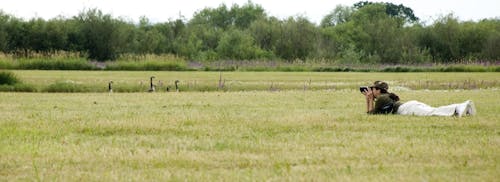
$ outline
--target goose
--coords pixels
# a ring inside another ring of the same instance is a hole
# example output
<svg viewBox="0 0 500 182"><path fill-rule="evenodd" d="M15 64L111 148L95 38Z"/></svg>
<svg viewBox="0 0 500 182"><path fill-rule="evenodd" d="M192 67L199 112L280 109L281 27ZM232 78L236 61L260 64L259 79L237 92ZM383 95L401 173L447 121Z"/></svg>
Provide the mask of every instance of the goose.
<svg viewBox="0 0 500 182"><path fill-rule="evenodd" d="M154 92L155 90L155 85L153 83L153 78L155 78L155 76L151 76L150 79L150 90L149 88L148 92Z"/></svg>
<svg viewBox="0 0 500 182"><path fill-rule="evenodd" d="M113 81L110 81L108 84L108 89L109 93L112 93L113 92L112 87Z"/></svg>
<svg viewBox="0 0 500 182"><path fill-rule="evenodd" d="M178 83L181 81L177 80L176 80L175 83L176 92L180 92L179 91Z"/></svg>

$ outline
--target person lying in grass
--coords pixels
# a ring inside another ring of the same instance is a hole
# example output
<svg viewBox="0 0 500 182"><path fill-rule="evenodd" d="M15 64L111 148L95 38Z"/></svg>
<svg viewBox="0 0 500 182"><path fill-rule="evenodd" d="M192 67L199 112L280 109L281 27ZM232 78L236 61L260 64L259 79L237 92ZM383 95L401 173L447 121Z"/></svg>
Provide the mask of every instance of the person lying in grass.
<svg viewBox="0 0 500 182"><path fill-rule="evenodd" d="M373 85L361 91L366 98L367 112L369 114L395 114L406 115L429 116L456 116L461 117L467 115L475 115L476 111L475 107L472 101L468 100L462 103L446 105L447 106L433 107L419 101L413 100L406 102L401 102L399 96L393 93L388 93L388 84L382 81L375 81Z"/></svg>

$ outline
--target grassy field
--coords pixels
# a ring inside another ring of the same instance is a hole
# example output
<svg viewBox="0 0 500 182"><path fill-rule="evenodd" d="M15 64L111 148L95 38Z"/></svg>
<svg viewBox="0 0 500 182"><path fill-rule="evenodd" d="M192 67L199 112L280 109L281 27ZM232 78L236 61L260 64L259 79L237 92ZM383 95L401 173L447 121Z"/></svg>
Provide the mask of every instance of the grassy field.
<svg viewBox="0 0 500 182"><path fill-rule="evenodd" d="M324 90L355 89L362 85L368 85L374 80L387 80L393 89L411 89L415 90L426 89L434 90L451 89L479 89L500 88L500 73L494 72L480 73L371 73L349 72L333 73L311 72L221 72L173 72L159 71L155 72L139 71L13 71L18 77L26 83L32 85L38 90L43 92L47 86L57 83L70 83L78 87L86 87L81 92L107 92L109 80L114 80L114 92L146 92L149 88L149 76L155 76L154 83L159 91L165 91L167 86L173 89L175 80L179 80L180 91L215 91L219 90L230 91L307 90Z"/></svg>
<svg viewBox="0 0 500 182"><path fill-rule="evenodd" d="M272 80L288 86L311 79L313 83L326 81L337 88L310 90L293 89L278 91L193 92L165 93L0 93L0 181L497 181L500 177L500 128L499 124L500 94L498 88L463 90L417 90L397 89L402 101L417 100L436 106L460 102L471 98L476 104L478 115L473 117L426 117L387 115L374 116L364 114L364 100L354 86L371 83L365 80L388 80L393 88L400 88L405 83L430 80L435 82L498 81L498 74L483 73L463 74L421 73L417 74L359 73L326 74L318 73L223 73L228 80L268 83ZM42 85L58 79L66 79L82 83L103 82L112 79L121 82L136 82L152 74L165 79L194 80L206 80L216 86L220 73L177 72L65 72L15 71L22 80L29 83Z"/></svg>

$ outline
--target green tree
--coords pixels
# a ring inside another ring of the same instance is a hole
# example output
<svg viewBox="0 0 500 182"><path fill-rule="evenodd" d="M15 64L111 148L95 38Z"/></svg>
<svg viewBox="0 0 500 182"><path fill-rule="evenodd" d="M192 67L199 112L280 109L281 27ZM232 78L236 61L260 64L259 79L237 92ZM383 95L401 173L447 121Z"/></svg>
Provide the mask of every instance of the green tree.
<svg viewBox="0 0 500 182"><path fill-rule="evenodd" d="M412 9L401 4L400 5L396 5L391 3L377 3L364 1L360 1L360 2L353 4L354 8L360 9L366 6L371 6L369 5L377 4L385 6L385 11L387 15L394 17L402 18L406 23L413 23L418 22L419 18L415 16Z"/></svg>
<svg viewBox="0 0 500 182"><path fill-rule="evenodd" d="M65 27L65 20L61 17L53 19L52 19L46 22L46 34L48 43L49 51L52 53L58 50L61 50L70 51L69 47L67 47L68 43L68 41L69 27Z"/></svg>
<svg viewBox="0 0 500 182"><path fill-rule="evenodd" d="M81 23L80 32L85 39L83 46L86 51L88 51L88 55L90 59L94 59L99 61L112 60L116 58L120 50L121 45L119 41L119 35L118 24L117 20L113 19L110 14L103 14L100 10L92 9L81 13L75 18Z"/></svg>
<svg viewBox="0 0 500 182"><path fill-rule="evenodd" d="M232 18L233 22L231 23L238 28L244 30L242 29L247 29L254 21L262 19L265 19L267 16L264 9L259 5L254 4L250 1L247 2L247 3L240 7L236 4L231 7L230 13L233 17Z"/></svg>
<svg viewBox="0 0 500 182"><path fill-rule="evenodd" d="M352 19L354 25L353 40L356 44L356 47L366 53L365 60L372 62L376 62L397 63L401 57L401 45L400 38L402 34L402 22L400 18L388 16L385 12L385 6L378 4L372 4L374 5L365 6L354 13Z"/></svg>
<svg viewBox="0 0 500 182"><path fill-rule="evenodd" d="M195 13L189 23L190 26L201 26L205 28L216 29L222 29L224 30L230 27L233 23L233 16L232 16L230 11L225 4L221 4L218 8L205 8L200 11Z"/></svg>
<svg viewBox="0 0 500 182"><path fill-rule="evenodd" d="M176 38L174 45L174 49L175 51L178 55L186 57L190 59L196 59L201 51L203 42L200 38L198 38L196 34L188 29L181 34L181 35Z"/></svg>
<svg viewBox="0 0 500 182"><path fill-rule="evenodd" d="M454 17L450 14L439 19L423 34L420 42L421 46L429 49L434 61L441 61L450 62L460 59L460 49L459 45L460 29L458 19Z"/></svg>
<svg viewBox="0 0 500 182"><path fill-rule="evenodd" d="M156 53L164 53L177 54L176 50L175 49L175 41L177 37L181 36L185 28L185 25L183 21L179 19L176 19L178 20L162 23L158 23L154 25L153 29L157 31L163 36L163 39L159 41L159 46L155 52Z"/></svg>
<svg viewBox="0 0 500 182"><path fill-rule="evenodd" d="M280 24L281 29L279 37L276 43L275 49L274 51L277 56L286 60L292 61L296 59L300 59L305 60L312 53L315 48L317 39L317 35L318 33L315 25L305 18L303 17L299 17L295 18L290 18Z"/></svg>
<svg viewBox="0 0 500 182"><path fill-rule="evenodd" d="M244 32L240 30L234 29L230 29L223 35L216 49L218 54L220 58L229 59L246 60L250 59L254 59L258 57L261 51L258 46L256 46L252 37Z"/></svg>
<svg viewBox="0 0 500 182"><path fill-rule="evenodd" d="M30 31L29 33L28 26L20 19L16 18L12 18L8 21L8 25L6 28L8 36L8 40L7 51L12 53L26 57L28 56L29 50L29 37Z"/></svg>
<svg viewBox="0 0 500 182"><path fill-rule="evenodd" d="M355 10L351 7L341 5L337 5L335 9L324 17L321 22L320 25L321 27L325 27L334 26L338 24L344 23L349 21L354 11Z"/></svg>
<svg viewBox="0 0 500 182"><path fill-rule="evenodd" d="M473 22L464 22L460 24L459 37L459 53L460 57L466 57L470 59L478 59L484 47L484 42L486 42L488 37L488 30L480 28L477 23Z"/></svg>
<svg viewBox="0 0 500 182"><path fill-rule="evenodd" d="M28 39L27 45L27 49L39 52L44 52L48 50L49 48L49 41L47 37L46 30L46 21L40 18L35 18L37 19L32 19L28 22L24 24L25 26L25 30L27 33L26 35Z"/></svg>
<svg viewBox="0 0 500 182"><path fill-rule="evenodd" d="M0 51L5 52L9 51L8 50L8 39L9 35L7 30L8 24L10 20L10 15L5 14L4 12L0 10Z"/></svg>
<svg viewBox="0 0 500 182"><path fill-rule="evenodd" d="M495 61L500 60L500 19L498 18L494 18L496 19L492 19L488 20L488 19L480 21L477 25L478 28L485 32L487 32L486 39L482 44L483 46L480 58Z"/></svg>
<svg viewBox="0 0 500 182"><path fill-rule="evenodd" d="M65 47L67 47L65 49L82 53L86 53L87 52L84 45L86 41L86 37L81 32L82 26L83 28L82 22L75 18L71 18L64 21L63 25L60 25L66 28L66 35L67 39Z"/></svg>
<svg viewBox="0 0 500 182"><path fill-rule="evenodd" d="M261 19L257 20L252 23L247 31L249 31L256 43L262 50L269 51L273 51L280 36L281 31L280 24L281 24L278 19L274 18L271 18L267 19Z"/></svg>
<svg viewBox="0 0 500 182"><path fill-rule="evenodd" d="M154 27L149 21L146 17L141 17L139 25L139 28L136 33L134 42L136 43L135 52L143 55L148 54L155 53L159 53L158 50L159 50L161 45L160 44L164 42L165 38L165 36L158 30L154 28Z"/></svg>

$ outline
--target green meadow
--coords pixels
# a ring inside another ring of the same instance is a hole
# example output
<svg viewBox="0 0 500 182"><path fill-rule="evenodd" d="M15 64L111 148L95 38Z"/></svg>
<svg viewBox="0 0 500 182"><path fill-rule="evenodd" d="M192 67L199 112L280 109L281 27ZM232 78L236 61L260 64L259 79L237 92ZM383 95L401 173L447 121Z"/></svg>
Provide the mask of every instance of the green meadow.
<svg viewBox="0 0 500 182"><path fill-rule="evenodd" d="M297 90L296 91L357 89L359 86L371 84L375 80L386 80L394 90L462 90L500 88L500 72L477 72L473 73L459 72L416 73L340 72L333 73L319 72L196 72L144 71L51 71L19 70L14 72L25 84L33 86L35 91L44 92L108 92L108 81L113 81L113 92L146 92L149 88L151 75L156 77L153 81L158 91L165 92L167 87L174 88L174 80L179 80L180 91L203 91L274 91ZM70 86L75 89L67 91L64 86Z"/></svg>
<svg viewBox="0 0 500 182"><path fill-rule="evenodd" d="M338 73L226 72L170 72L80 71L13 71L21 81L36 88L39 92L0 92L0 181L497 181L500 177L500 85L500 73ZM478 112L475 117L427 117L365 114L365 101L356 87L369 84L375 80L386 80L403 101L417 100L436 106L473 100ZM43 88L57 82L69 82L94 89L78 93L47 93ZM180 92L167 92L160 89L154 93L146 93L150 77L154 76L166 85L180 80ZM107 82L114 80L115 92L107 94ZM127 93L126 87L140 88Z"/></svg>

